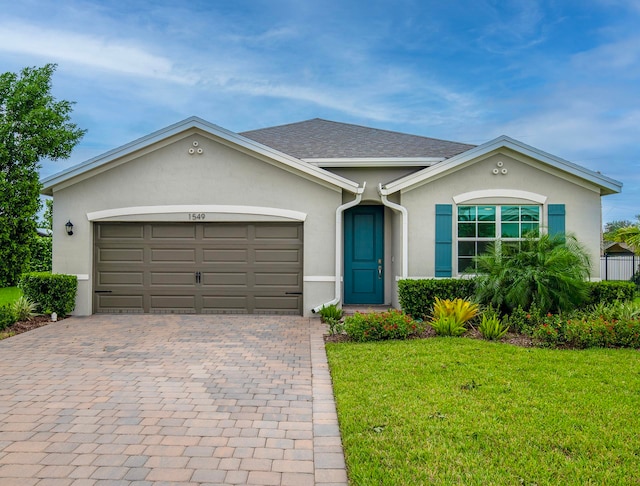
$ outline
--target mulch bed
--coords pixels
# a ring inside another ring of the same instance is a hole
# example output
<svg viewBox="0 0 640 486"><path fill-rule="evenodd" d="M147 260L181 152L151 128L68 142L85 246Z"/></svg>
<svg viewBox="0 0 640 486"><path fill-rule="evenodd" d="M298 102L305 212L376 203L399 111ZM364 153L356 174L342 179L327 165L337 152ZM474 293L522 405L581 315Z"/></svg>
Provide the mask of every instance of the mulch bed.
<svg viewBox="0 0 640 486"><path fill-rule="evenodd" d="M48 325L52 322L50 316L38 316L34 317L29 320L25 321L19 321L0 332L0 339L2 339L33 330L34 329ZM59 317L58 320L61 320L65 318Z"/></svg>
<svg viewBox="0 0 640 486"><path fill-rule="evenodd" d="M539 342L528 336L515 333L507 333L503 338L498 341L504 343L511 344L515 346L523 347L527 348L539 346ZM346 334L332 335L324 334L324 342L329 343L352 342L352 341ZM424 332L419 335L415 336L409 339L426 339L436 337L436 333L432 328L428 327ZM474 339L483 339L479 332L475 329L472 329L462 336L463 337Z"/></svg>

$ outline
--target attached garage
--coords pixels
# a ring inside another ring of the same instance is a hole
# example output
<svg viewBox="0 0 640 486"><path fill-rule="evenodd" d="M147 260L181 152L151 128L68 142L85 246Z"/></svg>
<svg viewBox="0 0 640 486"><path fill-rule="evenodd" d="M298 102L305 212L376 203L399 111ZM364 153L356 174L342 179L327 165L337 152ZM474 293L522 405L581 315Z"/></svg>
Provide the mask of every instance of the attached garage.
<svg viewBox="0 0 640 486"><path fill-rule="evenodd" d="M303 227L301 223L125 223L95 223L94 228L94 286L93 311L99 313L198 313L303 314Z"/></svg>

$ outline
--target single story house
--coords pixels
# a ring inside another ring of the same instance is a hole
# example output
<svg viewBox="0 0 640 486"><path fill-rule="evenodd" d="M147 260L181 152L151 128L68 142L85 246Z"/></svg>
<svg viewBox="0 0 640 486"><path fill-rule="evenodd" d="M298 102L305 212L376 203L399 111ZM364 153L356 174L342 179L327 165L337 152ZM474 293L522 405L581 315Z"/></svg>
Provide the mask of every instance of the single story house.
<svg viewBox="0 0 640 486"><path fill-rule="evenodd" d="M529 231L573 232L593 255L592 277L598 280L601 226L601 196L621 192L621 183L503 135L478 146L317 119L236 134L194 116L42 180L44 194L54 197L53 271L78 275L79 284L75 314L112 313L266 313L310 315L326 304L383 304L398 307L397 280L409 278L458 277L473 266L473 258L495 240L516 241Z"/></svg>

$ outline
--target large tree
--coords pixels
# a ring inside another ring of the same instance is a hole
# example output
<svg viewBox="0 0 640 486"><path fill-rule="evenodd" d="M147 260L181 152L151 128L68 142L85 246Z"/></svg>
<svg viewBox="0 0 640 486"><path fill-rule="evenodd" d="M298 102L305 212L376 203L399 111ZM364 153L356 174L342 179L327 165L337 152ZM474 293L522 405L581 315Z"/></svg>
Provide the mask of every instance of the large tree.
<svg viewBox="0 0 640 486"><path fill-rule="evenodd" d="M51 79L56 67L53 63L41 67L28 67L17 73L7 72L0 75L0 286L13 285L29 263L32 241L36 235L37 213L40 208L39 196L41 187L38 171L42 159L58 160L68 158L72 150L86 132L70 122L73 102L56 100L51 93Z"/></svg>

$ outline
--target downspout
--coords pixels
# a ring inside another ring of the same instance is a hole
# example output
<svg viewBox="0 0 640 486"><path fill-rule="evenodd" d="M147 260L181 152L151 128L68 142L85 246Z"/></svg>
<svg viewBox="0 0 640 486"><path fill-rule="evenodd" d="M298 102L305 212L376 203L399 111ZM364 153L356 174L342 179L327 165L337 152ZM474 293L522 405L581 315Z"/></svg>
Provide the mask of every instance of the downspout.
<svg viewBox="0 0 640 486"><path fill-rule="evenodd" d="M382 187L381 182L378 186L378 192L381 198L382 203L393 210L400 212L402 216L402 256L401 254L402 262L402 273L401 278L406 279L408 276L408 211L405 207L390 201L387 199L388 191Z"/></svg>
<svg viewBox="0 0 640 486"><path fill-rule="evenodd" d="M316 313L323 309L321 308L340 303L342 291L342 284L341 280L342 274L343 242L343 231L342 224L344 211L359 204L361 201L366 185L366 180L357 190L356 196L354 200L339 206L336 210L336 220L335 235L336 239L335 244L336 251L335 260L335 295L333 299L312 309L312 313Z"/></svg>

